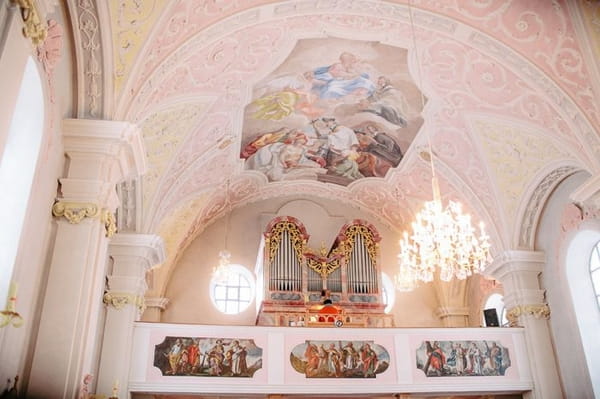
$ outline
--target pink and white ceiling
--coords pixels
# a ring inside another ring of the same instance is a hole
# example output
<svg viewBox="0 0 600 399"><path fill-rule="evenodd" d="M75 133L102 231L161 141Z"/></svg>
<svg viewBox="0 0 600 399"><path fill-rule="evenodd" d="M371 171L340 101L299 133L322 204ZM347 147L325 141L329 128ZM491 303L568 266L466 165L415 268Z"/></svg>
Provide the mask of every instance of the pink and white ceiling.
<svg viewBox="0 0 600 399"><path fill-rule="evenodd" d="M493 239L495 251L527 245L521 225L528 220L533 223L538 211L530 205L542 183L548 185L574 171L585 170L594 175L600 170L599 111L586 61L586 46L577 36L567 1L510 1L412 0L413 30L406 2L363 0L214 1L186 0L176 1L146 0L142 2L110 2L114 78L112 99L115 119L129 120L142 126L150 167L143 181L143 231L165 235L171 257L216 217L221 216L227 207L296 194L335 199L357 207L399 231L405 228L423 201L431 198L430 174L425 145L427 132L431 135L437 170L442 180L443 196L461 201L477 220L484 220ZM239 156L242 137L244 108L251 100L252 87L284 62L299 40L326 37L363 41L374 41L408 50L409 72L428 100L423 114L425 122L399 166L384 177L360 179L346 186L303 180L269 182L261 173L246 170ZM225 179L231 178L230 190L225 190Z"/></svg>

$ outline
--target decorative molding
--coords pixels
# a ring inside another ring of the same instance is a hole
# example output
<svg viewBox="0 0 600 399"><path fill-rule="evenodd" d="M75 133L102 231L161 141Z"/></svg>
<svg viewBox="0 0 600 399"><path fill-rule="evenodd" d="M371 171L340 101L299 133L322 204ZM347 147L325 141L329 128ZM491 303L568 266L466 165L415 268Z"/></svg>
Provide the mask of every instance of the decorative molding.
<svg viewBox="0 0 600 399"><path fill-rule="evenodd" d="M161 310L159 311L164 311L169 303L170 301L168 298L164 297L146 297L145 300L146 308L157 308Z"/></svg>
<svg viewBox="0 0 600 399"><path fill-rule="evenodd" d="M52 206L52 214L56 217L64 217L72 224L79 224L84 218L96 218L99 214L99 208L97 204L91 203L87 203L67 202L59 200Z"/></svg>
<svg viewBox="0 0 600 399"><path fill-rule="evenodd" d="M102 212L101 220L105 227L106 233L106 237L110 238L114 236L114 235L117 231L116 219L114 213L106 209L105 208Z"/></svg>
<svg viewBox="0 0 600 399"><path fill-rule="evenodd" d="M533 248L534 244L537 222L543 208L544 203L557 184L561 182L566 177L576 172L577 168L570 166L564 166L554 170L544 177L535 189L532 195L527 199L527 206L522 216L518 238L518 246L521 248Z"/></svg>
<svg viewBox="0 0 600 399"><path fill-rule="evenodd" d="M103 94L102 75L102 50L100 34L100 26L97 7L95 0L69 0L70 15L72 15L75 34L76 48L81 52L78 60L80 87L79 96L80 116L84 116L97 117L101 115L102 98Z"/></svg>
<svg viewBox="0 0 600 399"><path fill-rule="evenodd" d="M106 292L103 297L103 303L108 306L111 306L117 310L122 310L125 306L130 305L136 306L141 313L146 309L145 303L145 298L141 295L137 295L132 293L120 292Z"/></svg>
<svg viewBox="0 0 600 399"><path fill-rule="evenodd" d="M550 309L547 304L532 304L528 305L518 305L512 308L507 311L506 316L508 320L511 327L518 326L518 318L522 316L532 316L537 319L549 319L550 315Z"/></svg>
<svg viewBox="0 0 600 399"><path fill-rule="evenodd" d="M41 16L33 0L12 0L12 2L20 7L21 11L21 16L24 22L23 35L31 40L34 46L38 46L44 42L48 34L48 27Z"/></svg>
<svg viewBox="0 0 600 399"><path fill-rule="evenodd" d="M43 67L48 85L49 91L50 103L55 104L54 70L61 57L61 51L63 43L63 28L56 20L48 20L48 33L44 41L37 48L37 58Z"/></svg>

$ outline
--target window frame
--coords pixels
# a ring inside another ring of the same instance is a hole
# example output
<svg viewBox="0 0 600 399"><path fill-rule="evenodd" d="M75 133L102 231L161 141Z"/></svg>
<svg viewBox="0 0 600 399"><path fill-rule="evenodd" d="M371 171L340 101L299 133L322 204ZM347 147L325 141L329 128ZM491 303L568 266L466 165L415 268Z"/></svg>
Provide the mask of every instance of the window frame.
<svg viewBox="0 0 600 399"><path fill-rule="evenodd" d="M256 285L254 275L247 268L242 265L236 264L232 264L225 266L228 272L236 275L238 281L234 283L230 283L232 278L230 275L225 283L214 276L212 277L209 286L209 293L213 306L221 313L227 315L236 315L244 312L251 306L256 296ZM241 298L242 289L248 289L249 293L248 300ZM219 297L216 292L221 286L223 289L224 297ZM235 312L228 306L234 306Z"/></svg>

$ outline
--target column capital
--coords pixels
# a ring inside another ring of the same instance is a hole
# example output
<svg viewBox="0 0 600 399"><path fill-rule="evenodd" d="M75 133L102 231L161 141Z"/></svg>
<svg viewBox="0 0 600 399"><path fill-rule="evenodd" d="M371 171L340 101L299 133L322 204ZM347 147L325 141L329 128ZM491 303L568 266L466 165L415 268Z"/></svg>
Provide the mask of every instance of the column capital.
<svg viewBox="0 0 600 399"><path fill-rule="evenodd" d="M493 262L484 270L483 274L486 276L491 277L502 282L510 274L519 273L517 272L541 273L545 264L545 254L540 251L514 250L508 250L496 256Z"/></svg>

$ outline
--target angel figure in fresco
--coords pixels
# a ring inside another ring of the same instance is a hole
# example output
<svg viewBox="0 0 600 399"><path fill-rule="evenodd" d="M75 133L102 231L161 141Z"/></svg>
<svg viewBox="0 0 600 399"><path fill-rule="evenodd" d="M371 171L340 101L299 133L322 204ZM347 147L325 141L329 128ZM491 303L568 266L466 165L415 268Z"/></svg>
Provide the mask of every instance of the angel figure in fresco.
<svg viewBox="0 0 600 399"><path fill-rule="evenodd" d="M364 64L353 54L348 52L344 52L339 56L339 61L330 65L317 68L312 71L312 76L313 81L312 90L317 94L320 99L339 99L343 97L351 95L356 97L365 98L369 96L375 91L376 87L364 70Z"/></svg>
<svg viewBox="0 0 600 399"><path fill-rule="evenodd" d="M251 118L257 119L278 121L283 119L297 111L311 118L318 116L324 111L314 106L316 96L311 91L313 78L312 73L308 72L300 75L292 74L273 79L265 87L266 93L250 103L256 108Z"/></svg>

